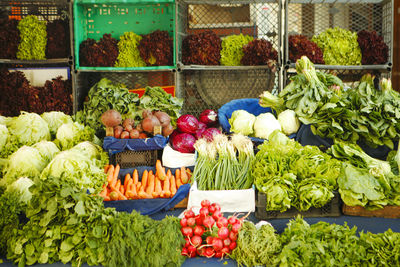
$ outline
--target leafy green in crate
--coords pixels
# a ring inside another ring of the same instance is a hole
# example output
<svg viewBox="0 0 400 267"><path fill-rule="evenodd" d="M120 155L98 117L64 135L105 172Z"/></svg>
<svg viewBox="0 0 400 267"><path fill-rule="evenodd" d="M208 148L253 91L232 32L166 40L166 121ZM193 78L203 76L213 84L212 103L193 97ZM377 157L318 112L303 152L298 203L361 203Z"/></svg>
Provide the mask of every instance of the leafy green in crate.
<svg viewBox="0 0 400 267"><path fill-rule="evenodd" d="M115 67L141 67L146 66L146 63L141 59L140 54L138 48L139 43L142 38L141 36L136 34L133 32L125 32L120 38L118 44L118 48L119 52L116 63L115 62Z"/></svg>
<svg viewBox="0 0 400 267"><path fill-rule="evenodd" d="M243 56L244 56L243 46L246 45L253 40L253 37L252 37L248 35L238 34L240 35L231 35L226 37L222 39L222 44L221 56L220 61L221 65L230 66L237 66L241 65L241 61Z"/></svg>
<svg viewBox="0 0 400 267"><path fill-rule="evenodd" d="M18 48L17 54L17 58L23 60L42 60L46 59L46 50L47 40L46 21L39 21L38 17L34 15L29 15L22 19L18 24L18 29L20 33L20 42Z"/></svg>
<svg viewBox="0 0 400 267"><path fill-rule="evenodd" d="M287 137L282 133L278 131L274 131L270 136L268 141L259 146L259 150L253 163L251 169L251 176L257 189L266 195L267 202L265 203L267 211L277 210L283 212L292 207L294 207L301 211L307 210L311 207L315 207L319 208L327 204L334 196L332 191L337 189L337 177L340 175L341 165L339 161L320 151L318 147L310 146L303 146Z"/></svg>

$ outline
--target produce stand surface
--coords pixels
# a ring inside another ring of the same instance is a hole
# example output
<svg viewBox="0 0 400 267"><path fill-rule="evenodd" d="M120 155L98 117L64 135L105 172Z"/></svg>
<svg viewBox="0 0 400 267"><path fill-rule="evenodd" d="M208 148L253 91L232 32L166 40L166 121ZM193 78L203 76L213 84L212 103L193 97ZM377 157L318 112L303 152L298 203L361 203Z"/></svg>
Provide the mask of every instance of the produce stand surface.
<svg viewBox="0 0 400 267"><path fill-rule="evenodd" d="M356 225L358 232L362 231L367 232L368 231L374 233L382 233L389 229L395 232L400 232L400 219L376 218L368 218L356 216L341 216L339 217L325 217L303 218L307 223L312 224L318 223L320 221L342 225L346 222L350 228ZM222 260L214 258L196 257L197 258L186 259L182 266L183 267L210 266L208 267L219 266L223 266L227 267L234 266L238 266L234 260L230 259L224 259ZM149 216L153 219L160 220L167 216L178 216L186 209L175 209L165 212L159 212ZM273 219L269 221L278 233L282 233L290 219ZM36 264L31 266L50 266L54 267L65 266L71 266L69 265L65 265L60 262L52 264ZM10 261L3 259L3 263L2 266L7 267L15 266ZM253 212L246 218L253 222L258 222ZM86 263L81 266L88 266ZM224 213L224 215L228 215L228 213Z"/></svg>

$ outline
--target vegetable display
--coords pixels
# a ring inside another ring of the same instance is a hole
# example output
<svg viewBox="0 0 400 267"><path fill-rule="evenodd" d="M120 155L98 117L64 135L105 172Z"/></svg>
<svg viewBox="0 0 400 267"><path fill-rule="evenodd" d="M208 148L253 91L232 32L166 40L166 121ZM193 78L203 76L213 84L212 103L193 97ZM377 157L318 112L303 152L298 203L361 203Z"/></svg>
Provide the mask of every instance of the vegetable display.
<svg viewBox="0 0 400 267"><path fill-rule="evenodd" d="M183 63L188 65L192 64L203 65L219 65L221 56L221 41L220 37L210 30L205 31L197 34L193 34L186 36L182 43L182 59Z"/></svg>
<svg viewBox="0 0 400 267"><path fill-rule="evenodd" d="M253 66L262 65L267 65L273 68L275 64L278 59L277 51L275 50L270 42L264 39L256 39L251 41L243 46L243 56L241 59L241 65L249 65Z"/></svg>
<svg viewBox="0 0 400 267"><path fill-rule="evenodd" d="M361 50L362 54L362 64L367 65L381 64L385 64L388 60L389 51L389 47L385 43L382 36L379 36L375 31L371 32L364 30L358 31L358 36L357 40Z"/></svg>
<svg viewBox="0 0 400 267"><path fill-rule="evenodd" d="M230 255L232 251L234 251L237 245L236 240L237 242L238 233L243 225L243 221L247 216L239 219L234 215L228 218L224 217L221 211L221 206L217 203L210 203L210 200L205 199L201 201L201 208L198 215L195 214L192 209L189 209L184 212L184 216L180 221L182 235L185 237L185 244L182 249L181 254L190 258L201 256L209 258L213 257L218 258L222 258Z"/></svg>
<svg viewBox="0 0 400 267"><path fill-rule="evenodd" d="M138 47L140 54L141 58L146 62L147 66L169 66L173 65L173 39L169 35L168 31L163 31L157 30L147 35L143 35Z"/></svg>
<svg viewBox="0 0 400 267"><path fill-rule="evenodd" d="M107 184L103 184L103 189L100 195L105 201L116 200L139 199L164 198L169 198L174 196L181 185L186 184L190 180L191 174L190 170L183 167L175 171L175 175L173 175L170 169L166 173L162 166L159 159L156 164L156 170L154 174L152 170L149 171L145 170L140 180L139 177L138 169L134 169L133 174L127 173L123 179L119 179L120 165L105 165L105 171L107 174Z"/></svg>
<svg viewBox="0 0 400 267"><path fill-rule="evenodd" d="M254 131L253 128L254 123L256 119L256 117L252 114L244 110L235 110L232 114L231 118L229 119L229 123L231 126L231 131L235 133L239 133L247 136L252 135Z"/></svg>
<svg viewBox="0 0 400 267"><path fill-rule="evenodd" d="M361 59L362 57L360 47L357 41L357 33L344 29L337 27L333 28L330 28L321 33L317 36L312 37L312 41L314 42L320 47L323 52L323 57L325 64L330 65L361 65Z"/></svg>
<svg viewBox="0 0 400 267"><path fill-rule="evenodd" d="M237 66L241 65L241 61L244 54L243 50L243 46L247 44L252 41L253 41L253 37L246 35L241 34L239 35L232 35L222 38L222 42L221 47L222 45L220 64L226 66Z"/></svg>
<svg viewBox="0 0 400 267"><path fill-rule="evenodd" d="M279 131L275 131L270 135L269 140L259 146L259 151L256 155L250 170L250 176L258 190L266 195L266 211L272 211L274 210L283 212L293 207L301 211L305 211L312 207L320 208L327 204L334 196L332 191L337 189L337 179L341 170L341 162L320 151L318 147L308 146L303 146L287 137Z"/></svg>
<svg viewBox="0 0 400 267"><path fill-rule="evenodd" d="M334 157L344 161L342 171L338 178L339 192L344 203L349 206L361 206L372 210L382 208L387 205L395 205L400 206L400 177L397 171L396 175L392 170L390 162L376 159L369 156L357 145L343 142L344 141L336 141L334 145L328 150ZM398 150L396 154L400 154Z"/></svg>
<svg viewBox="0 0 400 267"><path fill-rule="evenodd" d="M325 64L323 57L323 54L321 48L319 48L315 42L309 40L307 36L301 35L290 35L289 38L289 58L291 62L295 62L303 56L307 56L310 60L312 62L315 64Z"/></svg>
<svg viewBox="0 0 400 267"><path fill-rule="evenodd" d="M115 62L115 67L141 67L146 66L145 62L141 59L140 54L138 48L139 43L142 38L141 36L136 34L133 32L125 32L120 38L118 44L118 48L119 52L116 63Z"/></svg>
<svg viewBox="0 0 400 267"><path fill-rule="evenodd" d="M38 17L33 15L29 15L21 19L21 20L18 24L18 29L20 33L20 42L18 46L17 58L23 60L42 60L46 59L46 50L47 40L46 21L39 21Z"/></svg>
<svg viewBox="0 0 400 267"><path fill-rule="evenodd" d="M198 155L193 174L193 180L197 182L197 186L199 190L231 190L246 189L250 188L253 182L249 174L251 164L254 158L253 144L249 138L239 134L233 135L230 142L225 135L219 134L214 136L214 140L212 142L208 142L204 139L198 139L194 145Z"/></svg>
<svg viewBox="0 0 400 267"><path fill-rule="evenodd" d="M115 38L111 37L111 34L103 34L103 37L99 41L89 38L81 43L79 47L79 61L81 66L106 67L112 67L114 66L118 56L118 42Z"/></svg>
<svg viewBox="0 0 400 267"><path fill-rule="evenodd" d="M47 41L46 54L47 58L64 58L68 57L71 52L69 51L70 45L69 46L70 41L69 32L69 24L68 20L57 19L47 23L46 27L48 40Z"/></svg>

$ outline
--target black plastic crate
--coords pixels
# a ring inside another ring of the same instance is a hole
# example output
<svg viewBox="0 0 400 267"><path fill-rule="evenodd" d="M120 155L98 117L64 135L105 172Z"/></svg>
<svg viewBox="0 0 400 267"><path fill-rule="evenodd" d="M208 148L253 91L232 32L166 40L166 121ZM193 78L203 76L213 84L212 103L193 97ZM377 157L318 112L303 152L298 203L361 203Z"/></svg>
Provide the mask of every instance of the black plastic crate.
<svg viewBox="0 0 400 267"><path fill-rule="evenodd" d="M112 156L112 160L114 164L114 165L119 164L122 169L131 168L139 166L155 166L156 162L158 158L158 150L148 150L146 151L125 151L117 153Z"/></svg>
<svg viewBox="0 0 400 267"><path fill-rule="evenodd" d="M300 211L293 207L284 212L276 211L266 211L266 194L257 191L256 196L256 206L255 217L260 220L271 219L275 219L292 218L298 215L305 217L336 217L341 216L340 203L340 196L338 192L334 190L334 196L332 200L324 206L320 208L311 207L308 211Z"/></svg>

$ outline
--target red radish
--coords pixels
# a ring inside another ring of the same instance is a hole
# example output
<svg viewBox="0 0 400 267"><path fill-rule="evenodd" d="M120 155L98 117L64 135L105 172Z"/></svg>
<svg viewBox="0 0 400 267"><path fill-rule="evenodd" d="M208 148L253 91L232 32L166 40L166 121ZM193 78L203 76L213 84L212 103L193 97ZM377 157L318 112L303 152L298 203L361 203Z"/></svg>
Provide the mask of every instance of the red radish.
<svg viewBox="0 0 400 267"><path fill-rule="evenodd" d="M208 258L210 258L214 256L215 254L215 250L213 248L209 247L207 247L207 249L206 247L203 255Z"/></svg>
<svg viewBox="0 0 400 267"><path fill-rule="evenodd" d="M220 205L216 203L213 203L210 205L215 207L215 210L217 210L221 211L221 209Z"/></svg>
<svg viewBox="0 0 400 267"><path fill-rule="evenodd" d="M196 256L197 252L197 251L196 247L195 247L191 245L188 247L188 249L189 257L191 258Z"/></svg>
<svg viewBox="0 0 400 267"><path fill-rule="evenodd" d="M140 133L139 132L137 129L133 129L128 133L130 133L130 137L131 139L135 139L139 138Z"/></svg>
<svg viewBox="0 0 400 267"><path fill-rule="evenodd" d="M186 218L196 217L195 216L195 214L194 213L191 209L184 212L185 219Z"/></svg>
<svg viewBox="0 0 400 267"><path fill-rule="evenodd" d="M229 237L232 241L236 241L238 236L238 233L236 233L232 231L230 231L229 236Z"/></svg>
<svg viewBox="0 0 400 267"><path fill-rule="evenodd" d="M210 201L206 199L204 200L202 200L201 203L201 207L207 207L207 209L210 205Z"/></svg>
<svg viewBox="0 0 400 267"><path fill-rule="evenodd" d="M203 225L203 219L200 215L196 215L195 219L196 223L196 225Z"/></svg>
<svg viewBox="0 0 400 267"><path fill-rule="evenodd" d="M213 213L212 217L217 221L219 218L223 217L222 213L220 212L222 211L217 210Z"/></svg>
<svg viewBox="0 0 400 267"><path fill-rule="evenodd" d="M205 250L206 248L205 247L201 247L200 249L199 247L197 251L198 255L203 256L204 256Z"/></svg>
<svg viewBox="0 0 400 267"><path fill-rule="evenodd" d="M197 247L201 245L202 244L202 240L201 236L195 235L192 237L191 238L191 244L195 247Z"/></svg>
<svg viewBox="0 0 400 267"><path fill-rule="evenodd" d="M229 249L232 250L236 248L237 244L234 240L233 242L231 242L230 246L229 244Z"/></svg>
<svg viewBox="0 0 400 267"><path fill-rule="evenodd" d="M207 244L212 244L213 240L214 237L212 236L207 236L206 241Z"/></svg>
<svg viewBox="0 0 400 267"><path fill-rule="evenodd" d="M232 241L228 238L227 238L223 240L224 246L225 247L229 247L231 245Z"/></svg>
<svg viewBox="0 0 400 267"><path fill-rule="evenodd" d="M185 246L183 247L188 247L190 244L191 246L189 238L185 237Z"/></svg>
<svg viewBox="0 0 400 267"><path fill-rule="evenodd" d="M129 126L134 127L135 121L134 123L134 119L130 118L126 118L123 122L122 125L124 128L128 128L126 127Z"/></svg>
<svg viewBox="0 0 400 267"><path fill-rule="evenodd" d="M227 247L223 247L221 250L222 256L228 255L230 253L230 249Z"/></svg>
<svg viewBox="0 0 400 267"><path fill-rule="evenodd" d="M241 224L240 223L236 223L232 225L232 230L231 228L232 232L237 233L238 233L241 227Z"/></svg>
<svg viewBox="0 0 400 267"><path fill-rule="evenodd" d="M191 217L192 218L188 218L187 221L187 225L191 227L195 225L196 223L196 222L195 218Z"/></svg>
<svg viewBox="0 0 400 267"><path fill-rule="evenodd" d="M217 253L216 251L214 257L217 258L222 258L222 252L221 251L217 251Z"/></svg>
<svg viewBox="0 0 400 267"><path fill-rule="evenodd" d="M133 129L132 125L126 125L128 126L124 127L125 130L129 132L132 130L133 130Z"/></svg>
<svg viewBox="0 0 400 267"><path fill-rule="evenodd" d="M187 220L185 217L180 220L180 224L182 227L186 227L187 225Z"/></svg>
<svg viewBox="0 0 400 267"><path fill-rule="evenodd" d="M194 229L194 235L202 236L203 235L205 231L204 227L200 225L196 225Z"/></svg>
<svg viewBox="0 0 400 267"><path fill-rule="evenodd" d="M181 255L184 256L189 256L188 250L185 246L183 249L182 247Z"/></svg>
<svg viewBox="0 0 400 267"><path fill-rule="evenodd" d="M235 216L231 216L228 220L228 223L232 225L233 225L238 221L236 217Z"/></svg>
<svg viewBox="0 0 400 267"><path fill-rule="evenodd" d="M123 127L119 125L115 127L114 128L114 137L116 138L120 138L121 134L123 130Z"/></svg>
<svg viewBox="0 0 400 267"><path fill-rule="evenodd" d="M205 216L209 215L209 211L207 207L202 207L199 212L199 213L201 217L207 217Z"/></svg>
<svg viewBox="0 0 400 267"><path fill-rule="evenodd" d="M227 238L228 238L229 234L229 229L226 227L221 227L218 231L218 237L222 239L223 240Z"/></svg>
<svg viewBox="0 0 400 267"><path fill-rule="evenodd" d="M222 240L218 238L214 238L212 243L212 247L216 250L214 251L218 251L222 249L223 247L223 242Z"/></svg>
<svg viewBox="0 0 400 267"><path fill-rule="evenodd" d="M229 226L228 225L228 221L225 217L221 217L217 220L217 224L218 228L225 227Z"/></svg>
<svg viewBox="0 0 400 267"><path fill-rule="evenodd" d="M216 210L215 206L210 205L208 208L210 213L214 213Z"/></svg>
<svg viewBox="0 0 400 267"><path fill-rule="evenodd" d="M193 235L193 230L192 228L187 226L188 227L185 227L181 228L181 230L182 234L186 237L192 237Z"/></svg>
<svg viewBox="0 0 400 267"><path fill-rule="evenodd" d="M212 228L213 224L214 226L215 220L210 216L206 216L203 220L203 225L207 228Z"/></svg>

